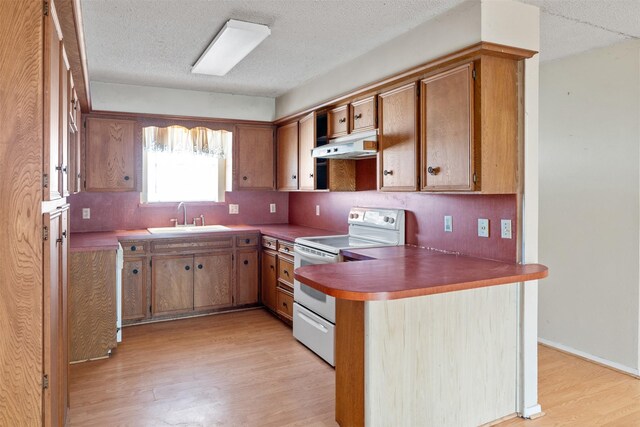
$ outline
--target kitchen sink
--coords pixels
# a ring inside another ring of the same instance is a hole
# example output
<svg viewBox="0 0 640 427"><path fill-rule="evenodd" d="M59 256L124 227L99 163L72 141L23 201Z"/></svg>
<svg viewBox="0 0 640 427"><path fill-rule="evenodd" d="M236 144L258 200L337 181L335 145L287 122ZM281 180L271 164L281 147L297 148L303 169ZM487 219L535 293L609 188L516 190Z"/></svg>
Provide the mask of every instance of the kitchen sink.
<svg viewBox="0 0 640 427"><path fill-rule="evenodd" d="M173 226L169 227L164 227L148 228L147 230L152 234L160 234L193 233L213 232L220 231L226 231L230 228L222 225L216 225L196 226L188 225L190 226L178 227Z"/></svg>

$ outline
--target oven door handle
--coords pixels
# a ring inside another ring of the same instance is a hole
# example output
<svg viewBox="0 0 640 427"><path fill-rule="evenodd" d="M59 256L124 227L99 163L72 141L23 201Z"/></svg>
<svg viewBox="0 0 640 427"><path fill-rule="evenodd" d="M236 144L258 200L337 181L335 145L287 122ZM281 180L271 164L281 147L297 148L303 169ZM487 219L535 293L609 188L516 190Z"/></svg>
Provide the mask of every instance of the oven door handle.
<svg viewBox="0 0 640 427"><path fill-rule="evenodd" d="M339 261L339 255L329 256L321 256L312 254L298 248L294 246L294 253L300 256L301 258L315 260L325 263L334 263Z"/></svg>
<svg viewBox="0 0 640 427"><path fill-rule="evenodd" d="M298 311L298 316L307 323L317 329L324 333L326 333L328 330L325 326L315 321L304 314L299 312Z"/></svg>

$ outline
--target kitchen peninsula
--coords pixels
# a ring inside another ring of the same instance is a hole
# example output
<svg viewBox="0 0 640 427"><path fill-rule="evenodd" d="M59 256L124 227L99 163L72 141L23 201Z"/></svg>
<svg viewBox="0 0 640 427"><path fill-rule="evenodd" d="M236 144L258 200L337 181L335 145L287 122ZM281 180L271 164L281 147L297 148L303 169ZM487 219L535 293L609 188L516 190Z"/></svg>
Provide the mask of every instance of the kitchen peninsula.
<svg viewBox="0 0 640 427"><path fill-rule="evenodd" d="M515 415L517 406L518 358L518 283L547 277L547 267L538 264L520 265L445 253L416 247L403 247L362 249L346 251L342 255L351 262L299 268L294 272L297 280L336 298L336 419L341 426L431 425L445 426L480 425Z"/></svg>

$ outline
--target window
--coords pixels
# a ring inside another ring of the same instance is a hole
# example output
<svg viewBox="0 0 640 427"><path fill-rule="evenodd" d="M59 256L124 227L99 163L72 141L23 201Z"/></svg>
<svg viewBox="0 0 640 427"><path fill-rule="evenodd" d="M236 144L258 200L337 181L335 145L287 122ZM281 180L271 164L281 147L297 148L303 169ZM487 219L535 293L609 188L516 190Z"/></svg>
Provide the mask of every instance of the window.
<svg viewBox="0 0 640 427"><path fill-rule="evenodd" d="M188 129L181 126L157 127L143 127L143 188L142 203L192 201L206 201L217 202L224 201L224 193L226 186L226 174L232 170L227 164L231 146L232 133L224 130L216 131L202 127Z"/></svg>

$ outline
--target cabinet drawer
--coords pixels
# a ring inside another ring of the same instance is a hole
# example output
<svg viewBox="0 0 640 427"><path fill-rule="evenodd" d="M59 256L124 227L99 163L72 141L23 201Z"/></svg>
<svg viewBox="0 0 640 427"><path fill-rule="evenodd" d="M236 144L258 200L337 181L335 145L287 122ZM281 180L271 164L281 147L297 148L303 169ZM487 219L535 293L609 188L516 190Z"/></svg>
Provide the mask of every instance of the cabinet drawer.
<svg viewBox="0 0 640 427"><path fill-rule="evenodd" d="M277 240L274 238L266 236L262 236L262 246L268 249L276 250L277 246Z"/></svg>
<svg viewBox="0 0 640 427"><path fill-rule="evenodd" d="M294 264L290 261L282 257L278 257L278 281L290 285L288 286L293 286Z"/></svg>
<svg viewBox="0 0 640 427"><path fill-rule="evenodd" d="M352 132L370 130L376 128L376 108L375 97L371 97L351 103L351 115L350 128Z"/></svg>
<svg viewBox="0 0 640 427"><path fill-rule="evenodd" d="M240 247L257 246L258 242L258 235L248 235L244 236L240 236L236 237L236 246Z"/></svg>
<svg viewBox="0 0 640 427"><path fill-rule="evenodd" d="M328 128L328 137L331 138L347 135L349 129L348 110L348 105L343 105L345 106L338 107L331 110L327 112Z"/></svg>
<svg viewBox="0 0 640 427"><path fill-rule="evenodd" d="M293 316L293 295L278 287L277 292L277 313L290 320L292 320Z"/></svg>
<svg viewBox="0 0 640 427"><path fill-rule="evenodd" d="M155 253L161 253L174 252L207 250L212 249L231 248L233 245L232 237L223 237L223 238L200 240L186 240L182 241L176 240L161 240L152 243L152 251Z"/></svg>
<svg viewBox="0 0 640 427"><path fill-rule="evenodd" d="M120 242L123 248L123 252L125 256L142 255L146 254L148 247L148 243L138 242L132 242Z"/></svg>
<svg viewBox="0 0 640 427"><path fill-rule="evenodd" d="M282 241L278 241L278 252L288 255L293 256L294 252L293 243Z"/></svg>

